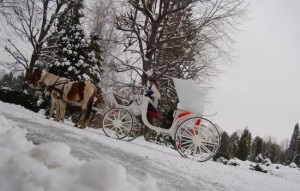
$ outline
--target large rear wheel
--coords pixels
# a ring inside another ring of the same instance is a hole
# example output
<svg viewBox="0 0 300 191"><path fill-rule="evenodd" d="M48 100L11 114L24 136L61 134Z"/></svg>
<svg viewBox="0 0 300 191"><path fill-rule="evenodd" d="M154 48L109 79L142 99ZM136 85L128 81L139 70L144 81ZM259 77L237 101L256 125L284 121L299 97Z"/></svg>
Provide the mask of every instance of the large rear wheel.
<svg viewBox="0 0 300 191"><path fill-rule="evenodd" d="M212 158L217 152L219 148L220 144L220 135L218 130L214 124L208 120L204 118L200 117L193 117L195 118L190 118L184 121L178 128L175 135L175 143L178 151L183 157L198 161L199 162L203 162L208 160Z"/></svg>
<svg viewBox="0 0 300 191"><path fill-rule="evenodd" d="M105 134L109 137L111 137L117 139L122 139L128 135L129 135L133 127L133 119L130 113L127 111L123 109L117 108L109 110L104 116L103 121L103 130Z"/></svg>

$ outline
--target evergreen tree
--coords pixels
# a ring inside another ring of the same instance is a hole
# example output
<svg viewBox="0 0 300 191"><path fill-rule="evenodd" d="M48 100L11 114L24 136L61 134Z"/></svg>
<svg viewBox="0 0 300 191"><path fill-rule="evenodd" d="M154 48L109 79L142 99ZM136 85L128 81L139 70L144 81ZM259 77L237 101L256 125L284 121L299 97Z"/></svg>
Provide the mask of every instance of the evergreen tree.
<svg viewBox="0 0 300 191"><path fill-rule="evenodd" d="M235 132L230 136L229 151L229 158L233 158L236 157L237 152L238 148L239 136L237 132Z"/></svg>
<svg viewBox="0 0 300 191"><path fill-rule="evenodd" d="M299 168L300 166L300 134L299 134L296 139L296 147L294 155L293 162L295 162L295 163Z"/></svg>
<svg viewBox="0 0 300 191"><path fill-rule="evenodd" d="M100 87L100 85L101 59L96 59L96 55L95 51L99 51L93 49L98 42L93 42L95 38L88 40L85 38L85 34L80 21L83 16L83 0L71 0L68 6L60 16L58 19L57 30L58 35L56 45L57 49L56 54L57 58L55 63L50 64L49 71L57 75L68 78L72 80L89 80L96 84L96 86Z"/></svg>
<svg viewBox="0 0 300 191"><path fill-rule="evenodd" d="M103 70L102 65L103 61L102 54L103 52L101 46L101 40L98 34L97 34L93 32L90 35L90 37L88 49L88 58L87 63L91 66L89 69L89 73L92 80L96 85L99 90L100 88L100 78L101 80L100 72L104 71ZM98 72L93 72L96 71Z"/></svg>
<svg viewBox="0 0 300 191"><path fill-rule="evenodd" d="M290 145L288 149L288 155L287 164L290 164L292 162L296 162L294 161L297 157L297 139L300 135L299 131L299 127L298 122L295 126L294 131L292 135Z"/></svg>
<svg viewBox="0 0 300 191"><path fill-rule="evenodd" d="M248 157L250 153L251 139L251 134L247 128L246 127L240 139L238 146L237 154L237 158L239 158L239 159L244 161L247 160Z"/></svg>
<svg viewBox="0 0 300 191"><path fill-rule="evenodd" d="M276 145L275 144L271 144L269 152L269 156L268 157L271 161L273 164L275 161L276 155L278 154L276 150Z"/></svg>
<svg viewBox="0 0 300 191"><path fill-rule="evenodd" d="M251 147L251 155L250 159L251 161L255 161L255 159L258 155L262 153L262 148L263 142L262 138L261 138L258 136L256 136L253 141Z"/></svg>
<svg viewBox="0 0 300 191"><path fill-rule="evenodd" d="M223 157L227 159L229 159L229 148L230 140L229 136L227 132L223 131L221 134L221 142L220 147L218 152L214 158L214 160L219 159L217 158Z"/></svg>

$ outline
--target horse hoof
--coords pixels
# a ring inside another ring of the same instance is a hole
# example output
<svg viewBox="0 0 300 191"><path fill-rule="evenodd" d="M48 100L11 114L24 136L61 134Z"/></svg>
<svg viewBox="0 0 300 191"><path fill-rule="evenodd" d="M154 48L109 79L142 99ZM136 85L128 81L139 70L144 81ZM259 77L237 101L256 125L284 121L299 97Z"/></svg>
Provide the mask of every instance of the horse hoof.
<svg viewBox="0 0 300 191"><path fill-rule="evenodd" d="M50 119L50 117L48 116L44 117L47 119Z"/></svg>
<svg viewBox="0 0 300 191"><path fill-rule="evenodd" d="M78 124L75 124L74 127L78 127Z"/></svg>

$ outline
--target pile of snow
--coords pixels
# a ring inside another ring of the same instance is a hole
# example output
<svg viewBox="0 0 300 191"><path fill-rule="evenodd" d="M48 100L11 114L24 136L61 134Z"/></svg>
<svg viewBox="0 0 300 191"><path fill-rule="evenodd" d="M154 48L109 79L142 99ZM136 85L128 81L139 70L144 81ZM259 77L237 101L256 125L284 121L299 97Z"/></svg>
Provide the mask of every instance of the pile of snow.
<svg viewBox="0 0 300 191"><path fill-rule="evenodd" d="M264 159L261 163L257 163L249 161L243 161L236 158L231 159L227 161L225 158L221 157L215 161L221 163L225 165L236 166L237 168L241 168L250 170L254 170L260 172L267 173L276 176L286 179L293 179L297 180L296 176L299 176L300 170L296 165L285 166L280 164L273 164L269 158Z"/></svg>
<svg viewBox="0 0 300 191"><path fill-rule="evenodd" d="M15 123L0 114L0 183L0 190L13 190L34 191L39 190L48 191L65 191L69 190L76 191L94 191L98 190L105 191L153 191L157 190L156 185L156 180L149 176L145 176L141 181L127 174L126 170L123 166L107 160L98 160L87 162L78 160L70 155L71 150L69 146L60 142L52 142L35 146L25 138L27 131L18 127Z"/></svg>
<svg viewBox="0 0 300 191"><path fill-rule="evenodd" d="M289 166L291 168L297 168L297 165L296 164L292 162Z"/></svg>
<svg viewBox="0 0 300 191"><path fill-rule="evenodd" d="M232 158L234 159L230 159L227 163L228 165L235 166L240 166L240 165L242 161L236 158Z"/></svg>

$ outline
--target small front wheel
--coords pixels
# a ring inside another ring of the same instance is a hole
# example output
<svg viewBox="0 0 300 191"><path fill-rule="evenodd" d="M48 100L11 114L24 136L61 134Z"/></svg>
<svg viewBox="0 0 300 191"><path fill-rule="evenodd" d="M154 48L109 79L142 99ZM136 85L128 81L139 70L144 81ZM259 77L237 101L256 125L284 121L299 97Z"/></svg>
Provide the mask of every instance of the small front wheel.
<svg viewBox="0 0 300 191"><path fill-rule="evenodd" d="M203 162L208 160L212 158L217 152L219 148L220 144L220 135L218 130L214 124L208 120L204 118L200 117L193 117L195 118L190 118L181 123L176 132L175 137L175 141L176 147L178 151L183 157L198 161L199 162Z"/></svg>
<svg viewBox="0 0 300 191"><path fill-rule="evenodd" d="M143 126L140 121L137 117L134 117L134 124L132 129L128 136L125 137L124 140L129 141L131 141L135 139L139 136L140 136L143 131Z"/></svg>
<svg viewBox="0 0 300 191"><path fill-rule="evenodd" d="M117 139L122 139L128 135L131 131L133 126L133 119L130 113L124 109L116 108L117 109L112 109L107 112L104 116L103 121L103 130L105 134L109 137L111 137Z"/></svg>

